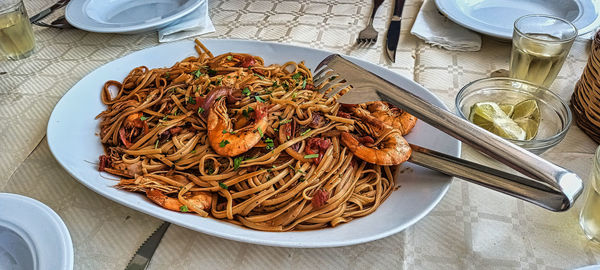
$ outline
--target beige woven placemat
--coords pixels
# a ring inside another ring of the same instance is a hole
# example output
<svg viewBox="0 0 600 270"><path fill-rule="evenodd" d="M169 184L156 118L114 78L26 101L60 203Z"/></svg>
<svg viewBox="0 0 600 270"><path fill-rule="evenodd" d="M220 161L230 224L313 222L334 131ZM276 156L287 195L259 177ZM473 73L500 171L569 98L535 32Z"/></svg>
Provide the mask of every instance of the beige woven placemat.
<svg viewBox="0 0 600 270"><path fill-rule="evenodd" d="M0 62L0 71L8 71L6 78L0 76L0 191L19 193L39 200L48 205L62 217L70 231L75 249L75 269L123 269L139 245L160 225L161 221L117 204L94 193L69 176L52 157L45 140L38 145L44 134L47 120L55 103L76 82L99 66L135 51L157 44L156 33L133 35L97 34L76 30L36 29L37 48L35 54L26 60L14 62ZM413 19L420 5L420 1L407 1L404 11L404 20L396 64L388 64L382 52L385 30L392 12L389 0L384 3L377 14L374 24L380 35L376 45L366 48L358 48L353 45L358 33L366 23L366 17L370 11L371 0L337 0L275 0L269 1L253 0L243 1L209 0L210 15L217 30L206 38L220 38L254 39L307 46L355 56L385 67L412 78L417 40L408 34ZM221 239L176 226L171 226L152 260L151 269L269 269L292 268L347 269L358 268L397 269L403 267L405 238L403 232L381 240L349 247L325 249L293 249L259 246ZM25 1L31 15L51 4L51 0Z"/></svg>

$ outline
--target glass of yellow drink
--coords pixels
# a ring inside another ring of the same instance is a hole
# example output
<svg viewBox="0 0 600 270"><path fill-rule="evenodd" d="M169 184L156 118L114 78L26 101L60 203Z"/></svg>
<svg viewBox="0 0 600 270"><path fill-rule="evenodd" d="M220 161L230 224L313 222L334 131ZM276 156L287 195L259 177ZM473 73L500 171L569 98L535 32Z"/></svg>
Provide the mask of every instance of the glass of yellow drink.
<svg viewBox="0 0 600 270"><path fill-rule="evenodd" d="M577 35L577 30L572 23L564 19L547 15L527 15L515 20L514 27L510 65L510 77L525 80L544 87L549 88L559 72Z"/></svg>
<svg viewBox="0 0 600 270"><path fill-rule="evenodd" d="M16 60L25 58L32 54L35 44L32 28L22 0L4 0L0 2L0 59L7 59Z"/></svg>
<svg viewBox="0 0 600 270"><path fill-rule="evenodd" d="M586 236L591 240L600 241L600 147L598 147L592 162L593 163L590 174L590 178L587 184L589 186L586 197L585 203L580 214L580 224Z"/></svg>

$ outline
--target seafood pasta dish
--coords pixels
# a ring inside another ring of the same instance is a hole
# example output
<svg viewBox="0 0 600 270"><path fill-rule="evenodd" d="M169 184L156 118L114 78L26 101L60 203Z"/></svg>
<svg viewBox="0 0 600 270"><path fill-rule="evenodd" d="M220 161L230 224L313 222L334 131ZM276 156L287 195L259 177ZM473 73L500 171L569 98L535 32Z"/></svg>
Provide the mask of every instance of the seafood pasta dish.
<svg viewBox="0 0 600 270"><path fill-rule="evenodd" d="M411 149L404 137L416 125L415 117L384 102L374 102L356 105L346 105L335 102L339 94L327 99L313 83L311 71L301 62L290 62L265 66L261 57L242 53L227 53L215 56L200 42L196 41L197 56L185 58L171 67L150 69L143 66L135 68L121 81L106 81L101 92L101 100L108 108L97 116L100 121L100 139L106 154L99 157L99 170L119 176L116 188L144 194L149 200L169 210L215 218L257 230L272 231L306 230L335 226L372 213L397 188L394 179L398 165L410 157Z"/></svg>

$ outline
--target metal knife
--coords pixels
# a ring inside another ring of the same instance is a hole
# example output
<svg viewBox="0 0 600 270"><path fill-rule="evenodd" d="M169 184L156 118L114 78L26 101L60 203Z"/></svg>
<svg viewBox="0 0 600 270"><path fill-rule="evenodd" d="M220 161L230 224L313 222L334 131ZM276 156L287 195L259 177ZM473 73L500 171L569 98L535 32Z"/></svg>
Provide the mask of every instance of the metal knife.
<svg viewBox="0 0 600 270"><path fill-rule="evenodd" d="M58 9L68 4L70 0L61 0L51 6L50 7L43 10L37 14L30 17L30 22L33 23L42 19L43 19L49 15L57 9Z"/></svg>
<svg viewBox="0 0 600 270"><path fill-rule="evenodd" d="M150 236L138 249L124 270L142 270L146 269L150 261L163 236L167 230L170 224L169 222L165 222L154 232Z"/></svg>
<svg viewBox="0 0 600 270"><path fill-rule="evenodd" d="M395 3L393 15L389 24L387 33L386 38L386 54L388 58L391 62L395 63L396 48L397 48L399 41L401 26L401 20L402 12L404 5L405 0L396 0Z"/></svg>

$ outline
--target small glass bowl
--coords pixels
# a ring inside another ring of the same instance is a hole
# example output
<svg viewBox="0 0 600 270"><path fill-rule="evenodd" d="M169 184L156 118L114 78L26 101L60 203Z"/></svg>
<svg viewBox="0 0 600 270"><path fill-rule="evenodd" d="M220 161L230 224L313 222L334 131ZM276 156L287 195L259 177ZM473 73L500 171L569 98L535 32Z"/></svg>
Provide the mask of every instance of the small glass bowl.
<svg viewBox="0 0 600 270"><path fill-rule="evenodd" d="M468 120L468 116L473 105L478 102L495 102L499 104L516 104L524 100L531 99L536 99L541 115L540 124L537 135L531 140L516 140L506 139L509 141L536 154L540 154L558 144L565 136L572 122L572 113L568 106L559 96L547 89L537 85L518 79L499 77L493 78L486 78L474 81L464 86L459 92L456 97L455 102L458 113L462 118Z"/></svg>

